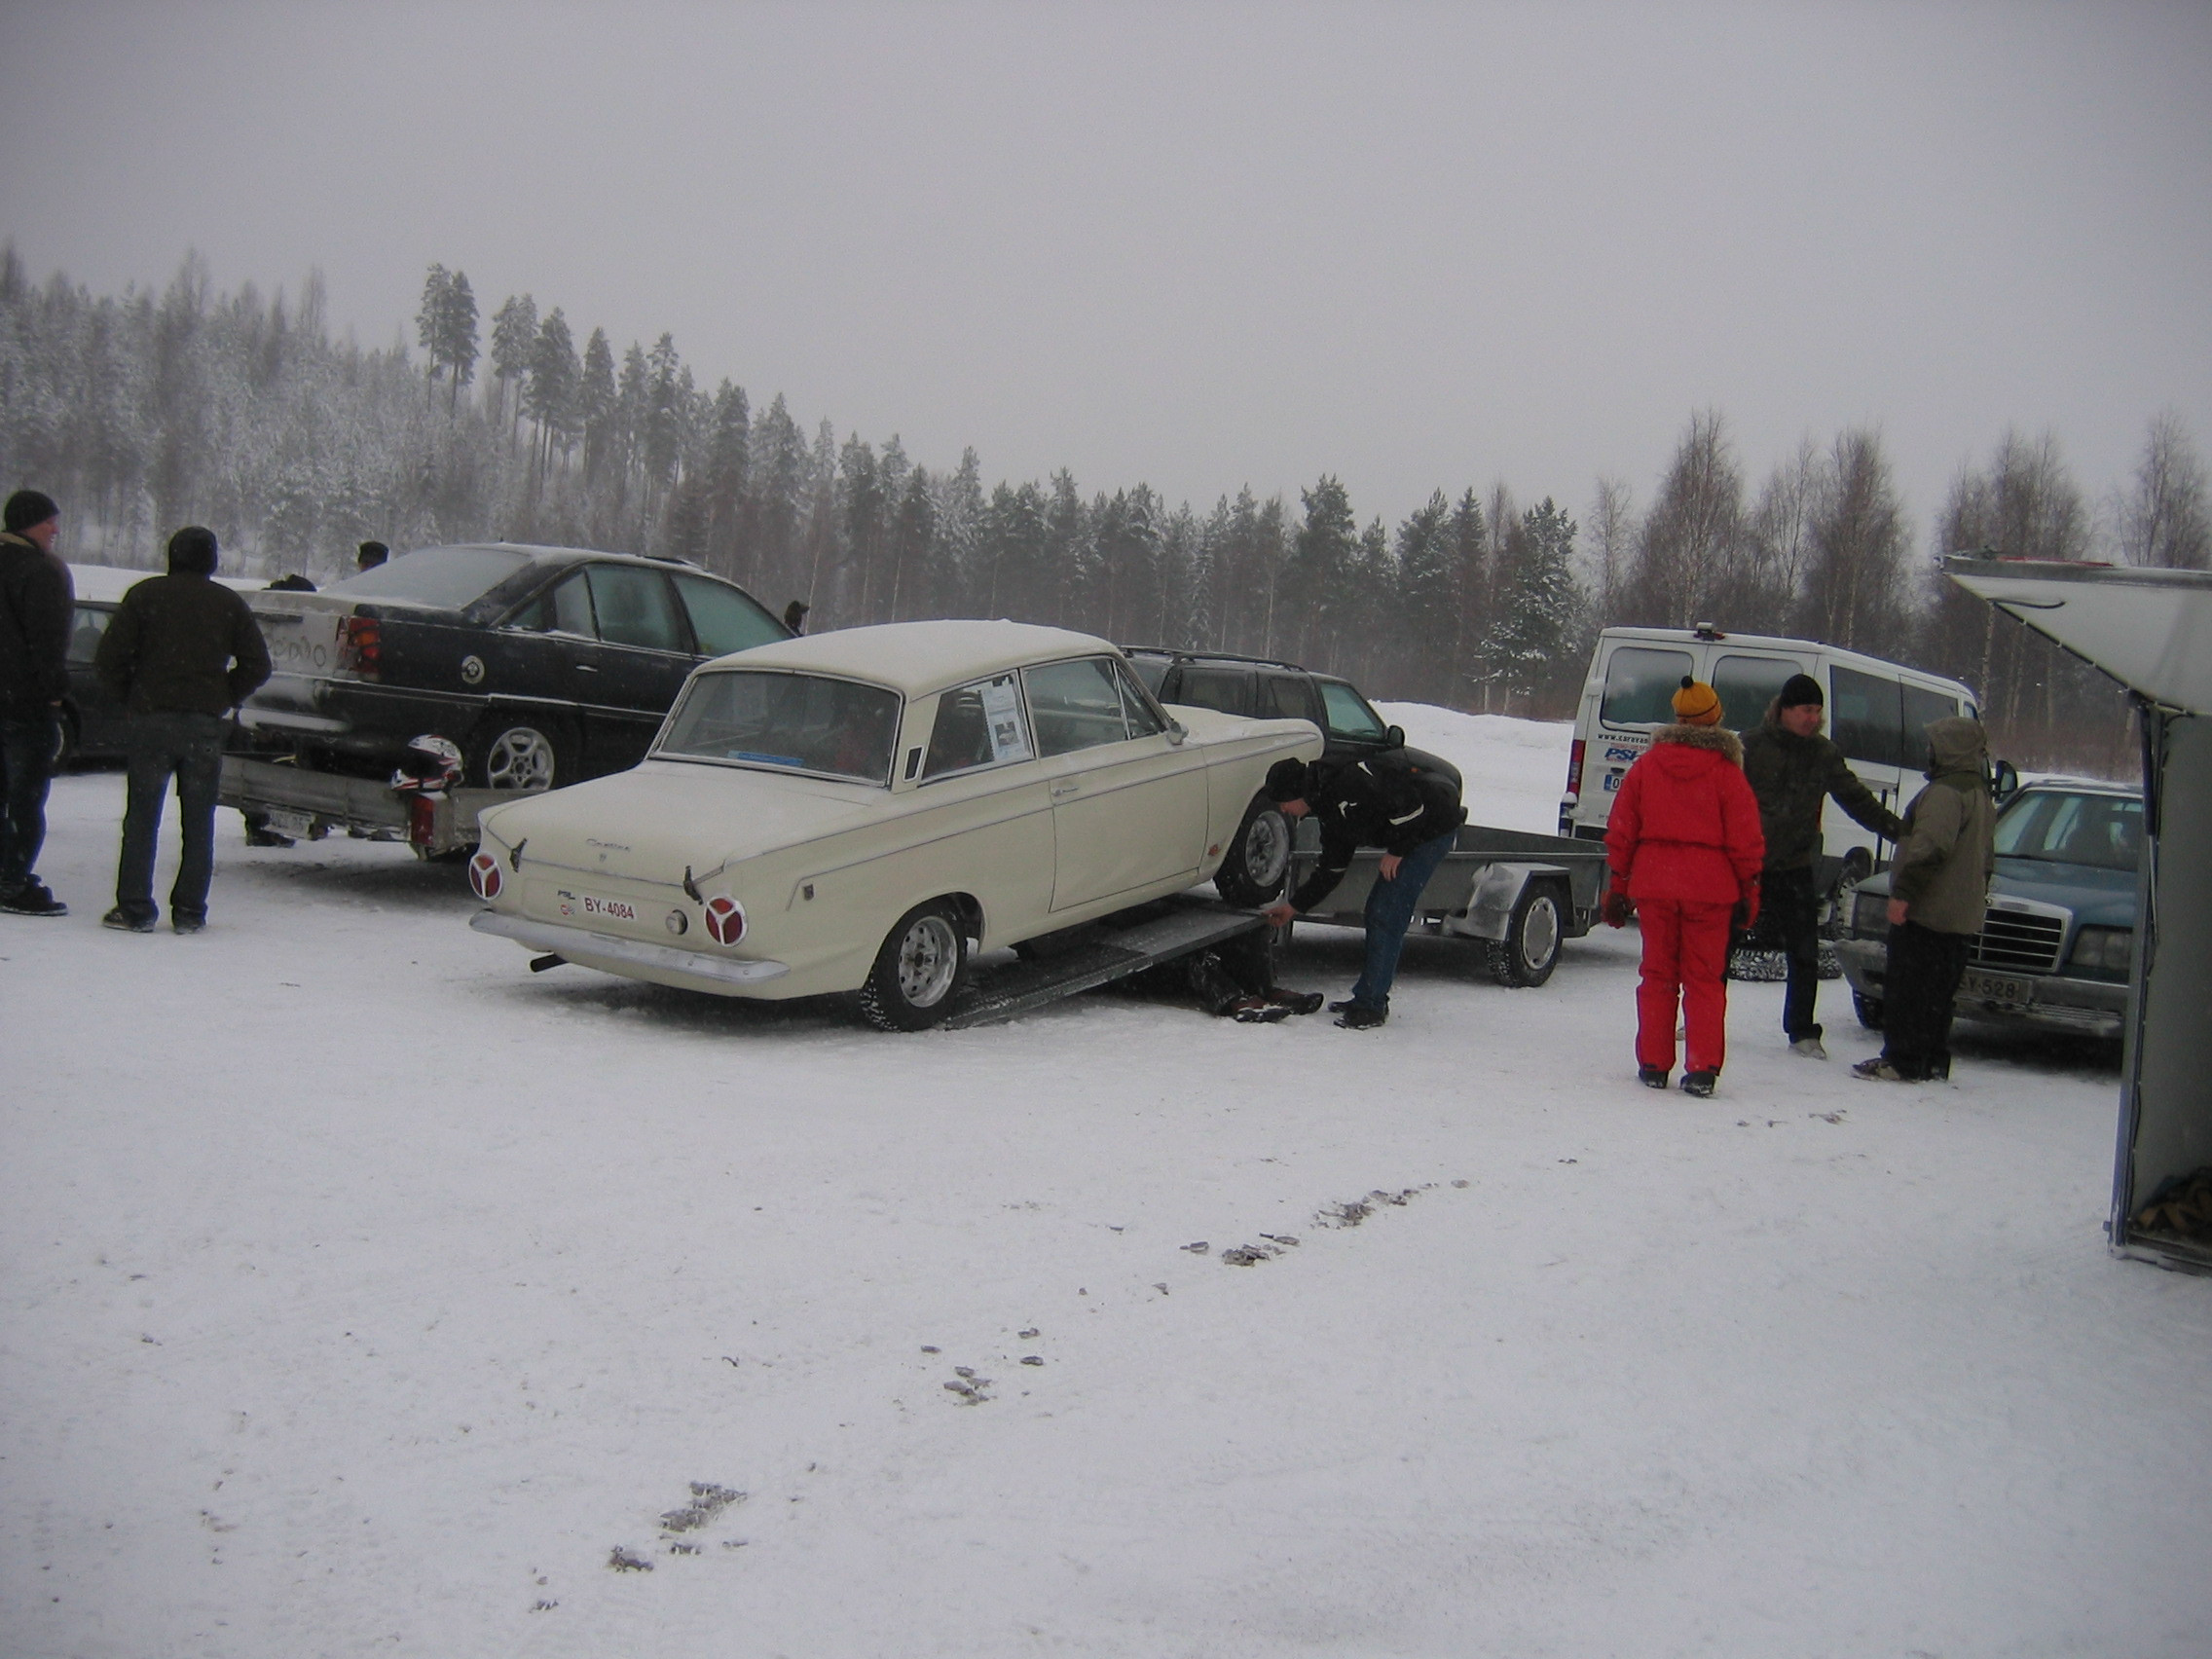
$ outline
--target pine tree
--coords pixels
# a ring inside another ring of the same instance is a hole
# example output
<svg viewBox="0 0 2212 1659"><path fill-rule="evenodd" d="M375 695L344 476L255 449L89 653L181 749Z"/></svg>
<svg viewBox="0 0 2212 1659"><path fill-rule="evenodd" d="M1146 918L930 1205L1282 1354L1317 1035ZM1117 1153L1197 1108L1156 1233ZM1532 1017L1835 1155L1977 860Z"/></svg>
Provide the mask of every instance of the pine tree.
<svg viewBox="0 0 2212 1659"><path fill-rule="evenodd" d="M1405 683L1409 694L1433 702L1449 703L1456 690L1457 667L1456 660L1460 604L1458 561L1454 543L1451 503L1441 490L1433 492L1427 503L1403 522L1397 534L1399 603L1392 634L1405 642Z"/></svg>
<svg viewBox="0 0 2212 1659"><path fill-rule="evenodd" d="M528 294L506 298L493 318L491 357L497 389L498 415L510 430L521 415L521 387L529 373L531 352L539 323L535 299ZM510 388L515 393L511 410L508 401Z"/></svg>
<svg viewBox="0 0 2212 1659"><path fill-rule="evenodd" d="M1509 711L1514 697L1532 704L1569 678L1579 681L1581 662L1567 647L1576 633L1584 600L1573 572L1573 540L1577 527L1547 498L1509 530L1495 614L1481 652L1485 676L1505 694Z"/></svg>

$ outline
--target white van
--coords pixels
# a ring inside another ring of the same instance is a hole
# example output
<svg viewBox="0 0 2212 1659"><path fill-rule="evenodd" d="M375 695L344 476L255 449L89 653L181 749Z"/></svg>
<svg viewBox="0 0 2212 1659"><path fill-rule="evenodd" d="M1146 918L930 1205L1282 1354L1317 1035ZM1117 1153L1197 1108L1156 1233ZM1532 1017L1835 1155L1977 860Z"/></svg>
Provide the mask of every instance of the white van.
<svg viewBox="0 0 2212 1659"><path fill-rule="evenodd" d="M1900 813L1920 785L1926 755L1925 726L1934 719L1962 714L1979 718L1976 698L1963 683L1811 640L1728 634L1703 623L1697 629L1613 628L1602 632L1579 703L1560 824L1560 834L1602 839L1622 776L1648 746L1653 728L1673 721L1671 699L1685 675L1712 684L1723 701L1723 724L1742 733L1755 727L1788 677L1809 674L1823 686L1826 711L1825 733L1843 750L1852 769L1892 811ZM1824 847L1815 870L1824 894L1847 871L1853 881L1887 866L1892 847L1829 803L1823 816Z"/></svg>

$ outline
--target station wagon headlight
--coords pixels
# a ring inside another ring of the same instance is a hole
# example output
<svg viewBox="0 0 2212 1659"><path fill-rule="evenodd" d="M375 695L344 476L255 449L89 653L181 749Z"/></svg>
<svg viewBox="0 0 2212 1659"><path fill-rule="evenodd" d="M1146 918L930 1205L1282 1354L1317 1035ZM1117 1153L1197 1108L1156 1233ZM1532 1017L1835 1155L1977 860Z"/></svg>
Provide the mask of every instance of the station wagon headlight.
<svg viewBox="0 0 2212 1659"><path fill-rule="evenodd" d="M2131 965L2134 933L2132 929L2092 926L2084 926L2078 933L2070 958L2073 966L2086 971L2126 974Z"/></svg>

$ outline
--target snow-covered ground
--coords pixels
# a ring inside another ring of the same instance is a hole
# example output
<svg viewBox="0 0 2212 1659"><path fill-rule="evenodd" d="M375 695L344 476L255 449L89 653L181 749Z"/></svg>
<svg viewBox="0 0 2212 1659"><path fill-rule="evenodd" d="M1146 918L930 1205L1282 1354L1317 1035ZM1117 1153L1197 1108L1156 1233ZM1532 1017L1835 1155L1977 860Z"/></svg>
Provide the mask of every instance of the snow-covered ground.
<svg viewBox="0 0 2212 1659"><path fill-rule="evenodd" d="M1238 1026L1162 1004L1099 993L1006 1027L891 1039L831 1007L745 1006L564 971L534 977L515 947L469 933L460 872L362 842L248 851L227 817L210 931L195 939L102 932L122 787L112 773L60 779L44 872L75 911L59 924L0 917L6 1149L0 1201L0 1650L14 1656L998 1655L2201 1655L2212 1642L2204 1539L2212 1284L2111 1259L2103 1247L2117 1069L2099 1051L1969 1042L1948 1088L1860 1085L1844 1069L1875 1047L1827 986L1830 1064L1781 1051L1778 985L1734 987L1732 1062L1711 1102L1638 1088L1629 1059L1634 934L1579 940L1542 990L1497 989L1462 943L1416 939L1384 1031ZM1479 819L1546 829L1564 777L1566 729L1397 707L1391 717L1466 766ZM1340 994L1354 973L1356 935L1313 928L1293 947L1290 979Z"/></svg>

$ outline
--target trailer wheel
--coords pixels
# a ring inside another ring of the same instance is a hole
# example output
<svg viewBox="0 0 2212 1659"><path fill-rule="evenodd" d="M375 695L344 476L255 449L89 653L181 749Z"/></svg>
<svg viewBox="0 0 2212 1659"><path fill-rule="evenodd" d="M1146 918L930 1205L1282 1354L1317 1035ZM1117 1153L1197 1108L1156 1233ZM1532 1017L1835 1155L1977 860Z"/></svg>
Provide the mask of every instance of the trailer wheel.
<svg viewBox="0 0 2212 1659"><path fill-rule="evenodd" d="M1883 1030L1884 1003L1882 999L1870 997L1855 989L1852 994L1855 1012L1860 1022L1865 1028L1877 1031Z"/></svg>
<svg viewBox="0 0 2212 1659"><path fill-rule="evenodd" d="M941 1021L952 1010L966 959L966 937L962 918L951 903L942 900L920 904L901 918L886 938L860 994L860 1008L866 1021L884 1031L923 1030Z"/></svg>
<svg viewBox="0 0 2212 1659"><path fill-rule="evenodd" d="M1565 930L1562 897L1557 887L1550 882L1531 882L1525 890L1509 919L1505 939L1488 943L1490 971L1498 984L1511 988L1530 988L1544 984L1555 970Z"/></svg>
<svg viewBox="0 0 2212 1659"><path fill-rule="evenodd" d="M1282 892L1290 866L1292 831L1290 821L1265 793L1256 795L1247 809L1214 879L1217 892L1229 905L1252 908L1272 902Z"/></svg>

